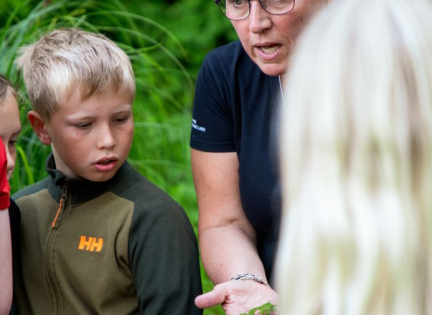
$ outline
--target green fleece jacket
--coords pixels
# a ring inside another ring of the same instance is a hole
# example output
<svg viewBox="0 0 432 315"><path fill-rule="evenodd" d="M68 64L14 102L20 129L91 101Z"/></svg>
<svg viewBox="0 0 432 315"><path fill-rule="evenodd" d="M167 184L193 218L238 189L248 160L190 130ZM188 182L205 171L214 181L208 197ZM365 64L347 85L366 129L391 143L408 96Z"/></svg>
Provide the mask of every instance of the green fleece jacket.
<svg viewBox="0 0 432 315"><path fill-rule="evenodd" d="M69 179L56 169L54 160L51 155L47 161L48 178L17 193L14 197L21 210L20 257L14 264L16 300L21 314L171 314L202 314L194 305L194 298L202 292L196 237L184 210L163 191L139 174L126 161L111 180L104 182L92 182L85 180Z"/></svg>

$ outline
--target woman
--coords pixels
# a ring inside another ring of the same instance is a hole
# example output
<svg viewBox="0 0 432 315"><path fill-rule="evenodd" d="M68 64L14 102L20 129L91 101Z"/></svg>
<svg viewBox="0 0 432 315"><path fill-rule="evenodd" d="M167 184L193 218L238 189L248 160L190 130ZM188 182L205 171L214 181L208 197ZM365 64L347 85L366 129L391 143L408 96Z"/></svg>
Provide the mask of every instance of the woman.
<svg viewBox="0 0 432 315"><path fill-rule="evenodd" d="M428 0L336 0L312 22L302 37L294 54L286 88L286 106L283 115L282 150L284 212L277 265L278 290L283 314L431 314L430 298L432 291L432 194L432 3Z"/></svg>
<svg viewBox="0 0 432 315"><path fill-rule="evenodd" d="M277 163L273 156L270 140L270 132L277 101L280 97L281 82L297 37L310 17L325 4L326 0L291 0L277 1L271 0L231 1L219 0L218 4L225 16L231 20L240 40L217 49L208 54L199 73L195 95L191 140L193 173L199 208L199 238L202 261L209 277L217 285L211 293L198 297L196 304L203 308L222 303L227 314L237 314L269 301L276 302L277 296L268 284L270 279L277 236L279 205L277 190L277 171L274 167ZM233 277L244 281L230 281Z"/></svg>

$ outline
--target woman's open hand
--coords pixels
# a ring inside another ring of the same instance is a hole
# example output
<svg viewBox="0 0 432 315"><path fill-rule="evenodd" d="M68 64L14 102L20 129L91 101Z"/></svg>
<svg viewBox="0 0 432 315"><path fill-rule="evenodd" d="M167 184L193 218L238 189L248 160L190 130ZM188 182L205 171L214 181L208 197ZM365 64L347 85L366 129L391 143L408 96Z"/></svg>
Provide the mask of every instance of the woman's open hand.
<svg viewBox="0 0 432 315"><path fill-rule="evenodd" d="M246 313L250 310L269 302L276 305L278 302L278 295L271 287L252 281L232 280L217 285L209 292L199 296L194 300L197 307L204 309L221 304L224 310L227 315L238 315L242 313Z"/></svg>

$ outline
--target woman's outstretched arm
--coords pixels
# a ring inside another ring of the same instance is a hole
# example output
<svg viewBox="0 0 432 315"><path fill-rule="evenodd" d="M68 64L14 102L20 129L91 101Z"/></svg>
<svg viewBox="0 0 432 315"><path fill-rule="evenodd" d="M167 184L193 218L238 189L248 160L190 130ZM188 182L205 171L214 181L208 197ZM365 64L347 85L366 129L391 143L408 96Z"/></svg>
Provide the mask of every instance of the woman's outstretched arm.
<svg viewBox="0 0 432 315"><path fill-rule="evenodd" d="M230 308L234 312L240 313L262 304L258 304L262 299L266 302L270 301L275 302L277 295L270 287L251 280L243 281L229 281L233 277L240 274L252 274L267 282L263 265L258 255L256 245L256 234L246 217L241 204L239 188L239 177L238 173L239 163L236 152L220 153L204 152L192 149L192 168L199 209L199 222L198 231L201 256L204 267L211 280L216 284L220 284L211 293L198 297L196 301L197 306L204 308L222 303L226 313L230 315ZM260 296L249 296L256 293Z"/></svg>

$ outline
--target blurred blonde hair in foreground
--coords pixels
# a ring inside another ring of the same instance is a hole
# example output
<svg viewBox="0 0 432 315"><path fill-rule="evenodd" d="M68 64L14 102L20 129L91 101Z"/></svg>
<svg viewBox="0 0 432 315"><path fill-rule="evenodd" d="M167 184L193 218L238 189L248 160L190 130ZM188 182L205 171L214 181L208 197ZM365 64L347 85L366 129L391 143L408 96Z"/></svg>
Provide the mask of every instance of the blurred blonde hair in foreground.
<svg viewBox="0 0 432 315"><path fill-rule="evenodd" d="M300 39L292 60L285 88L285 103L283 107L282 158L284 209L276 269L276 278L281 304L281 314L301 315L306 314L432 314L432 209L432 4L430 0L335 0L314 19Z"/></svg>

